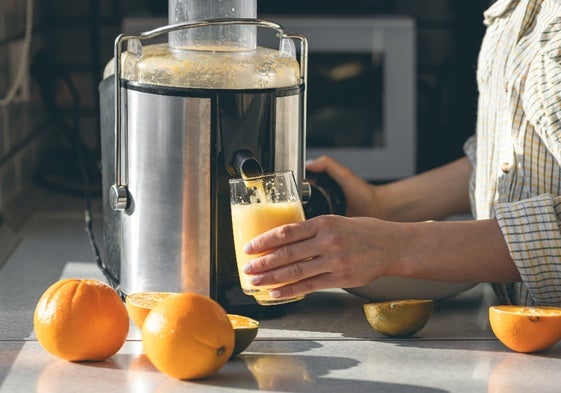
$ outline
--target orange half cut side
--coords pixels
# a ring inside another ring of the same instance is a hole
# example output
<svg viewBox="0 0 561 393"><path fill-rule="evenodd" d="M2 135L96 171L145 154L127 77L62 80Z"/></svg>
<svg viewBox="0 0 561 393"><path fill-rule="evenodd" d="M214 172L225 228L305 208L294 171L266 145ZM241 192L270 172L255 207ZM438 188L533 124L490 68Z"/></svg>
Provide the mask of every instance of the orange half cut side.
<svg viewBox="0 0 561 393"><path fill-rule="evenodd" d="M552 346L561 339L561 308L555 307L533 307L509 305L500 305L489 307L489 320L491 328L496 337L507 347L517 352L530 353L544 350Z"/></svg>

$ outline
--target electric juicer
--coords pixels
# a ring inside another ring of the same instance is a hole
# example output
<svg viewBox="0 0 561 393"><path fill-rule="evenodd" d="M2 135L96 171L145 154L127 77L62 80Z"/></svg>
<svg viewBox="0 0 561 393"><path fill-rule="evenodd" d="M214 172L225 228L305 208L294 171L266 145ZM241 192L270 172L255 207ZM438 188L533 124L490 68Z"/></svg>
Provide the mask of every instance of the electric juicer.
<svg viewBox="0 0 561 393"><path fill-rule="evenodd" d="M140 291L195 292L212 297L229 312L249 313L259 307L253 298L242 293L237 272L231 226L228 178L292 169L304 204L311 201L312 187L304 180L307 52L307 40L299 35L289 35L276 23L256 18L256 0L169 0L169 25L138 34L122 34L115 40L113 60L108 64L100 88L104 255L100 267L121 296ZM275 31L279 41L278 49L257 46L257 33L263 29ZM166 35L169 41L162 43L145 43ZM318 194L320 211L326 200ZM320 214L307 209L309 215Z"/></svg>

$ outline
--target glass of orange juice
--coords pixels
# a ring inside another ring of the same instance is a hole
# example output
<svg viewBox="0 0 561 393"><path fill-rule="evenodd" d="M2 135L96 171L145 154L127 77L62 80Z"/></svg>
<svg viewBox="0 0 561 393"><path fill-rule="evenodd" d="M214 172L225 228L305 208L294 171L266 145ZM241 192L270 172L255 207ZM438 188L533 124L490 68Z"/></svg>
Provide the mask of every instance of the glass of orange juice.
<svg viewBox="0 0 561 393"><path fill-rule="evenodd" d="M256 255L248 255L243 250L244 245L257 235L281 225L303 221L305 217L292 171L281 171L248 178L229 179L232 225L236 257L241 286L244 293L254 297L257 302L262 305L274 305L301 300L305 296L300 296L288 298L273 298L268 294L272 288L288 284L284 283L273 286L255 286L251 284L248 276L243 272L242 267L250 260L256 257Z"/></svg>

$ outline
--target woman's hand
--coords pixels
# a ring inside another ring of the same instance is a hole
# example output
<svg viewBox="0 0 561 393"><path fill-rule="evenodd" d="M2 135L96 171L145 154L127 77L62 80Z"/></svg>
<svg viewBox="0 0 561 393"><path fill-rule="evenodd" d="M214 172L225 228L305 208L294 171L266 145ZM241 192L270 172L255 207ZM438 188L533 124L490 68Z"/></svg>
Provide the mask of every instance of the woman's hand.
<svg viewBox="0 0 561 393"><path fill-rule="evenodd" d="M244 266L244 272L252 276L250 281L255 285L273 286L286 282L292 283L275 289L270 294L274 297L290 297L328 288L342 288L363 285L383 275L392 275L392 264L398 256L398 247L394 244L397 237L393 235L399 224L386 222L371 218L352 218L330 215L323 215L303 222L281 226L271 230L255 238L246 245L245 251L249 254L262 254Z"/></svg>
<svg viewBox="0 0 561 393"><path fill-rule="evenodd" d="M339 185L344 193L346 204L346 215L351 217L353 216L374 217L383 218L383 205L377 192L377 187L361 179L348 168L327 156L323 156L308 163L306 169L311 172L318 173L325 173L334 179Z"/></svg>
<svg viewBox="0 0 561 393"><path fill-rule="evenodd" d="M352 218L325 214L303 222L277 227L254 238L246 246L245 251L249 254L255 254L256 258L244 266L244 272L250 275L253 284L273 288L270 295L278 298L291 297L329 288L345 288L363 285L383 276L394 276L457 282L509 282L520 281L520 276L507 248L501 229L495 219L481 220L406 223L383 221L378 219L360 217Z"/></svg>
<svg viewBox="0 0 561 393"><path fill-rule="evenodd" d="M497 257L495 246L502 239L496 223L479 223L475 225L416 222L445 216L469 207L467 187L471 168L466 158L414 177L379 186L372 185L361 179L348 168L325 156L307 164L307 170L318 173L325 172L341 186L346 199L348 217L329 215L318 216L303 222L277 227L254 238L245 246L245 252L257 256L244 267L244 272L251 276L252 285L274 288L270 294L278 298L291 297L329 288L343 288L363 285L383 276L400 276L457 281L494 278L507 276L516 278L506 247L499 248L498 256L505 262L500 271L482 270L473 263L489 264L489 258ZM493 239L488 247L477 246L478 256L467 252L476 238L478 246ZM489 225L483 231L478 225Z"/></svg>
<svg viewBox="0 0 561 393"><path fill-rule="evenodd" d="M470 206L468 187L472 169L468 159L464 157L450 163L415 176L380 185L372 185L359 178L348 168L340 164L331 158L324 156L307 164L307 170L314 172L325 172L335 180L341 187L345 196L347 207L346 215L351 216L375 217L386 220L408 222L442 219L450 215L469 212Z"/></svg>

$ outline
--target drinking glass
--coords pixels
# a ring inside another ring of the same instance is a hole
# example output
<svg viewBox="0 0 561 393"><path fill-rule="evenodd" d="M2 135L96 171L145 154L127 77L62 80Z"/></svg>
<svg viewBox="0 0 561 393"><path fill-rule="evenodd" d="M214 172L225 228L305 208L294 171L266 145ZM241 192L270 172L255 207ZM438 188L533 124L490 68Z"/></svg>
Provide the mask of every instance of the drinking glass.
<svg viewBox="0 0 561 393"><path fill-rule="evenodd" d="M248 178L235 178L229 180L232 224L236 257L241 287L244 293L254 297L257 302L262 305L274 305L301 300L304 296L285 298L273 298L268 294L272 288L282 286L289 283L283 283L272 286L255 286L251 284L248 276L243 272L242 267L258 255L248 255L243 250L244 245L258 235L281 225L303 221L305 217L292 171L281 171Z"/></svg>

